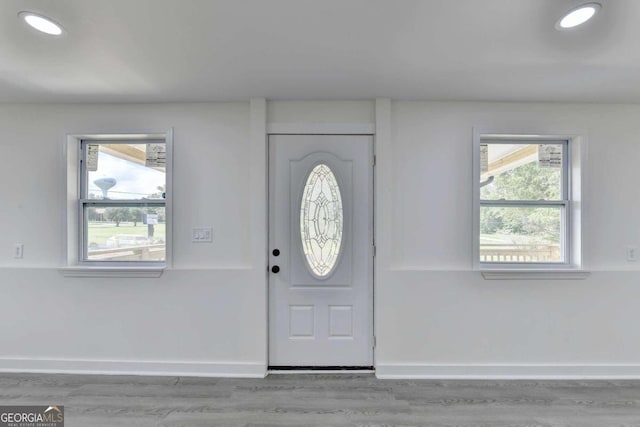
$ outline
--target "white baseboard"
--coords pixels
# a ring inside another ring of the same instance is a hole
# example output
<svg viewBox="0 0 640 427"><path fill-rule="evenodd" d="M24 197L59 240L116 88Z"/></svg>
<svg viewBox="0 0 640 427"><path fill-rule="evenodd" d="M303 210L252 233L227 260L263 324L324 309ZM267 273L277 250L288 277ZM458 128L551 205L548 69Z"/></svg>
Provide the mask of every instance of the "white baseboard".
<svg viewBox="0 0 640 427"><path fill-rule="evenodd" d="M526 364L398 364L378 363L375 368L376 377L382 379L499 379L574 380L597 379L640 379L640 364ZM255 378L264 378L268 372L265 364L258 362L172 362L66 359L22 358L0 358L0 372L114 375L182 376L205 377Z"/></svg>
<svg viewBox="0 0 640 427"><path fill-rule="evenodd" d="M459 364L455 365L441 364L391 364L381 363L376 365L376 377L382 379L525 379L554 380L567 379L571 380L594 379L640 379L640 364L560 364L556 365L550 364L526 364L521 365L513 364Z"/></svg>
<svg viewBox="0 0 640 427"><path fill-rule="evenodd" d="M96 360L65 359L16 358L0 358L0 372L33 373L89 374L106 375L134 375L167 376L220 377L247 378L264 378L266 374L266 367L265 363L251 362L170 362L146 361Z"/></svg>

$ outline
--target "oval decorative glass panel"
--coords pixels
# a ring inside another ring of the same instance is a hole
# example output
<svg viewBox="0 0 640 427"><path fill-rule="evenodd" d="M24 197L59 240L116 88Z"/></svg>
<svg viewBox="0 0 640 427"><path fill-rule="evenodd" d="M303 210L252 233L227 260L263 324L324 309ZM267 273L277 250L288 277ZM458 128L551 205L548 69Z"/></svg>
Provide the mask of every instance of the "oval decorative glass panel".
<svg viewBox="0 0 640 427"><path fill-rule="evenodd" d="M314 275L319 278L328 276L336 266L341 250L343 230L343 208L340 189L335 176L330 167L325 164L319 164L312 169L306 180L301 203L300 216L300 229L302 248L309 268Z"/></svg>

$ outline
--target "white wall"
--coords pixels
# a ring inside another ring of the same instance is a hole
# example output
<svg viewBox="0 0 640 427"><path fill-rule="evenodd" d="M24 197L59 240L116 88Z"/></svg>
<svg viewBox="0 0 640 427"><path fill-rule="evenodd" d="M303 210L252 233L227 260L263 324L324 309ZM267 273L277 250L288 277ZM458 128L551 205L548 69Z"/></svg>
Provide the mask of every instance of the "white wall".
<svg viewBox="0 0 640 427"><path fill-rule="evenodd" d="M382 173L393 178L391 217L380 218L378 229L390 237L387 242L391 247L387 268L379 270L376 292L377 361L379 376L527 375L556 376L640 375L640 313L638 309L640 276L638 264L626 262L626 245L640 245L638 181L634 174L639 160L638 127L639 106L533 104L394 102L391 109L391 160ZM587 228L585 257L592 274L588 279L575 281L487 281L472 270L472 131L474 127L489 131L510 131L530 133L584 133L588 136Z"/></svg>
<svg viewBox="0 0 640 427"><path fill-rule="evenodd" d="M255 151L250 138L250 107L247 103L140 105L0 105L0 156L3 160L0 175L2 208L0 212L0 334L0 369L63 370L260 375L264 373L266 348L264 263L251 251L262 239L252 237L251 195L255 193L252 188L249 159ZM64 265L65 179L63 148L67 134L163 132L174 128L174 264L160 279L65 278L56 269ZM191 226L213 226L213 244L191 244ZM14 243L24 243L24 259L13 259Z"/></svg>
<svg viewBox="0 0 640 427"><path fill-rule="evenodd" d="M378 262L376 281L376 364L380 376L513 376L640 376L639 266L625 260L625 245L640 245L638 179L633 175L640 153L637 141L640 106L537 104L391 102L389 138L378 146L377 199L391 201L377 212ZM263 249L266 213L260 195L265 184L259 168L266 164L266 151L260 138L251 137L250 103L140 105L0 105L1 206L0 227L0 370L68 370L262 376L266 365L266 280ZM487 281L472 270L471 226L471 139L474 126L485 130L565 133L584 132L588 137L589 153L587 199L588 229L586 255L592 275L582 281ZM65 278L56 270L64 263L64 144L66 133L162 132L174 128L174 266L159 279ZM376 114L373 101L343 102L277 102L267 104L267 117L271 124L324 124L373 123ZM190 227L211 225L215 231L213 244L191 244ZM24 243L25 259L14 260L13 244Z"/></svg>

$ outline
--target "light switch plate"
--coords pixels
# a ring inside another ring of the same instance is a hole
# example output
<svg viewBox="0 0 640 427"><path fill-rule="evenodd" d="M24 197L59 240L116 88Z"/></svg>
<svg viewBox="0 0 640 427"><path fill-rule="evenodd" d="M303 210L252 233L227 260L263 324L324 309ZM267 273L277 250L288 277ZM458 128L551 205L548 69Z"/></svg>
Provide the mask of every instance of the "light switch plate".
<svg viewBox="0 0 640 427"><path fill-rule="evenodd" d="M192 229L192 242L199 243L203 243L212 242L212 227L197 227Z"/></svg>

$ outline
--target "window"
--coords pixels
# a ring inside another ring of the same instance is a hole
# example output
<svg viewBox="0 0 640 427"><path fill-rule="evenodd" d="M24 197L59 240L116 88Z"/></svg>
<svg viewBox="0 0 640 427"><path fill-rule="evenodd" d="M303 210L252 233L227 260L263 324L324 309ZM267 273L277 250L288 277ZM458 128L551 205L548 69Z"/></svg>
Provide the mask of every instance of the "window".
<svg viewBox="0 0 640 427"><path fill-rule="evenodd" d="M558 138L535 136L493 135L481 135L476 142L476 182L474 187L476 192L475 239L475 263L481 268L561 269L581 266L580 249L581 234L580 207L574 203L580 199L580 177L579 156L572 158L573 138Z"/></svg>
<svg viewBox="0 0 640 427"><path fill-rule="evenodd" d="M343 226L343 209L340 188L335 176L330 167L324 164L319 164L312 169L307 178L301 202L300 217L300 231L303 250L310 271L318 278L327 277L333 270L339 258L342 244Z"/></svg>
<svg viewBox="0 0 640 427"><path fill-rule="evenodd" d="M162 262L166 261L166 214L165 209L166 187L166 147L164 141L101 141L83 140L81 144L81 195L80 204L82 247L81 259L85 262L120 262L131 261Z"/></svg>
<svg viewBox="0 0 640 427"><path fill-rule="evenodd" d="M72 194L76 194L74 205L77 214L71 209L68 213L68 251L69 265L115 267L163 267L169 258L168 243L170 235L170 211L168 203L169 177L170 140L161 134L157 135L115 135L75 136L69 137L68 152L68 199L70 208ZM76 167L75 175L71 167L74 163Z"/></svg>

